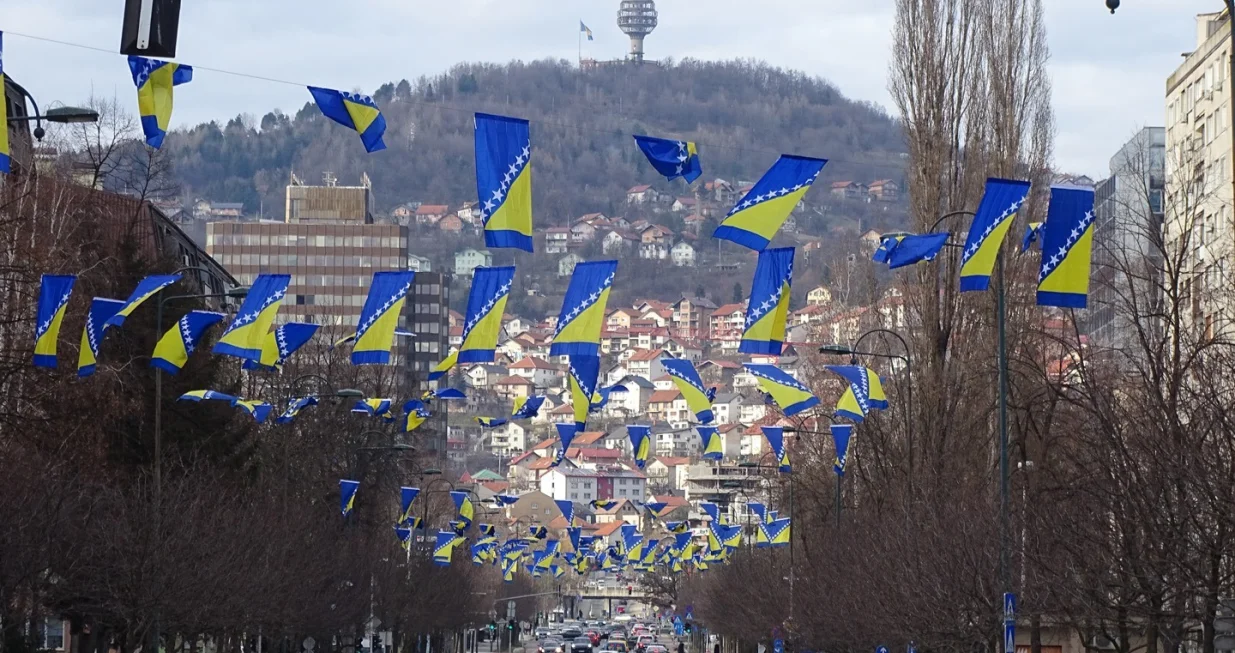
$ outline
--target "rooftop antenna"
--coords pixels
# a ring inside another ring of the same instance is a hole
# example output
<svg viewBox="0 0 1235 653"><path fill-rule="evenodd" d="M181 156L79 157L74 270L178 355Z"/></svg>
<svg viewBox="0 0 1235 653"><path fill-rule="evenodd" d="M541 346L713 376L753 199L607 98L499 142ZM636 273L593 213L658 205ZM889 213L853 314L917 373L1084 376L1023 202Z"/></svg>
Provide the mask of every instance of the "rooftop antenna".
<svg viewBox="0 0 1235 653"><path fill-rule="evenodd" d="M643 42L645 37L653 31L657 25L657 13L654 0L622 0L618 13L617 22L620 29L630 37L630 60L636 63L643 63L644 54Z"/></svg>

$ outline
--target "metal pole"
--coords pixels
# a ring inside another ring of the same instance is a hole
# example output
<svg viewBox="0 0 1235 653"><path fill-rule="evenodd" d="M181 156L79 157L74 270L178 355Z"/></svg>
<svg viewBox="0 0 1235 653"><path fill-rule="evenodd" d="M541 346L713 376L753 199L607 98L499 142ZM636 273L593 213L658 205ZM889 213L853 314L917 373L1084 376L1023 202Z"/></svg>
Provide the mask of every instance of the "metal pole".
<svg viewBox="0 0 1235 653"><path fill-rule="evenodd" d="M1009 467L1007 410L1008 392L1008 370L1006 336L1005 276L1003 257L1001 253L997 258L998 287L997 296L998 353L999 377L999 440L1000 496L999 519L999 575L1002 592L1006 594L1011 591L1009 579L1008 542ZM1015 653L1009 650L1004 653Z"/></svg>
<svg viewBox="0 0 1235 653"><path fill-rule="evenodd" d="M836 480L836 487L835 498L836 502L835 509L835 515L836 526L838 530L841 525L842 497L842 477L838 472Z"/></svg>
<svg viewBox="0 0 1235 653"><path fill-rule="evenodd" d="M153 541L155 547L159 546L161 527L161 510L162 506L161 483L162 435L161 431L162 371L160 367L155 367L154 402L154 430L153 434L154 444L153 476L154 490L154 534ZM151 640L151 652L159 653L160 634L159 615L156 607L152 625ZM160 293L156 306L156 330L155 334L156 344L161 337L161 328L164 299L164 295Z"/></svg>
<svg viewBox="0 0 1235 653"><path fill-rule="evenodd" d="M792 620L794 609L794 586L795 572L794 541L792 523L790 524L789 543L790 564L789 575L789 604L788 619ZM794 488L793 473L791 472L789 476L789 514L792 519L794 515Z"/></svg>

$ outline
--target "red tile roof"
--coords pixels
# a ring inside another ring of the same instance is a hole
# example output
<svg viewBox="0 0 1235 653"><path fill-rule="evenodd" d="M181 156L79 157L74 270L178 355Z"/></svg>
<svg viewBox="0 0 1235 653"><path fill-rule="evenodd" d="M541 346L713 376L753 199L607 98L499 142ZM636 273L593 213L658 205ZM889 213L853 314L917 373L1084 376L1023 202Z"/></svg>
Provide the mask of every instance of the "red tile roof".
<svg viewBox="0 0 1235 653"><path fill-rule="evenodd" d="M596 530L594 534L599 537L607 537L618 531L626 522L620 519L603 525Z"/></svg>
<svg viewBox="0 0 1235 653"><path fill-rule="evenodd" d="M447 205L422 205L416 209L416 215L434 215L447 213L449 209Z"/></svg>
<svg viewBox="0 0 1235 653"><path fill-rule="evenodd" d="M544 360L534 356L528 356L514 363L509 366L510 369L536 369L557 370L558 368Z"/></svg>
<svg viewBox="0 0 1235 653"><path fill-rule="evenodd" d="M691 461L688 457L679 457L659 456L655 459L663 464L663 465L671 467L687 464Z"/></svg>
<svg viewBox="0 0 1235 653"><path fill-rule="evenodd" d="M534 386L535 384L530 380L525 377L512 375L503 378L497 381L496 385Z"/></svg>
<svg viewBox="0 0 1235 653"><path fill-rule="evenodd" d="M650 361L658 359L666 355L665 354L664 350L659 348L652 350L635 350L629 359L631 361Z"/></svg>
<svg viewBox="0 0 1235 653"><path fill-rule="evenodd" d="M731 304L726 304L720 307L711 313L712 316L725 316L730 315L736 312L742 312L744 309L742 303L729 303Z"/></svg>
<svg viewBox="0 0 1235 653"><path fill-rule="evenodd" d="M590 432L577 433L571 442L576 445L585 445L594 444L605 437L605 432L601 431L590 431Z"/></svg>
<svg viewBox="0 0 1235 653"><path fill-rule="evenodd" d="M638 193L645 192L652 187L649 185L637 185L627 190L628 194L633 193Z"/></svg>
<svg viewBox="0 0 1235 653"><path fill-rule="evenodd" d="M573 458L610 459L616 459L620 458L622 452L617 449L601 448L585 448L571 447L568 451L567 456Z"/></svg>
<svg viewBox="0 0 1235 653"><path fill-rule="evenodd" d="M676 389L671 390L656 390L649 398L649 404L660 403L670 403L680 396L680 392Z"/></svg>
<svg viewBox="0 0 1235 653"><path fill-rule="evenodd" d="M517 465L522 463L532 457L540 458L539 454L534 451L527 451L520 454L514 458L510 461L509 465Z"/></svg>

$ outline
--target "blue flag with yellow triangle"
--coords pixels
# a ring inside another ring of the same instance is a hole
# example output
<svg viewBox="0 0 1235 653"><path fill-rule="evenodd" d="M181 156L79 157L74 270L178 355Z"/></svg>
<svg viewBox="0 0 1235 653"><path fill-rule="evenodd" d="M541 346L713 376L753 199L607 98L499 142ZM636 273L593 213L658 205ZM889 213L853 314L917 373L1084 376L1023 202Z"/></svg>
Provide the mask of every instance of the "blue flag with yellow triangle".
<svg viewBox="0 0 1235 653"><path fill-rule="evenodd" d="M785 416L791 416L806 410L820 403L818 398L813 395L808 388L799 381L787 373L772 365L747 363L743 366L756 378L757 382L763 391L770 395L775 404L780 407Z"/></svg>
<svg viewBox="0 0 1235 653"><path fill-rule="evenodd" d="M242 364L243 369L252 370L260 369L269 370L279 370L287 358L310 341L321 326L317 324L290 322L276 327L267 334L263 342L262 355L260 361L247 360Z"/></svg>
<svg viewBox="0 0 1235 653"><path fill-rule="evenodd" d="M386 148L382 138L386 128L386 122L380 110L371 97L365 95L311 86L307 86L309 91L323 115L335 122L357 132L367 152L372 153Z"/></svg>
<svg viewBox="0 0 1235 653"><path fill-rule="evenodd" d="M881 380L873 370L859 365L836 366L830 364L826 369L842 377L849 385L838 402L835 412L836 416L848 418L860 423L871 409L883 410L888 404Z"/></svg>
<svg viewBox="0 0 1235 653"><path fill-rule="evenodd" d="M586 421L592 405L592 398L596 391L599 375L600 360L599 356L579 355L569 355L568 384L570 391L572 409L577 431L582 432L586 429Z"/></svg>
<svg viewBox="0 0 1235 653"><path fill-rule="evenodd" d="M784 431L783 427L771 426L761 426L763 433L776 457L779 471L783 473L791 473L792 469L786 444L784 437Z"/></svg>
<svg viewBox="0 0 1235 653"><path fill-rule="evenodd" d="M193 70L191 66L130 55L127 60L138 95L138 103L141 123L147 144L156 149L161 147L168 128L173 107L173 87L193 81Z"/></svg>
<svg viewBox="0 0 1235 653"><path fill-rule="evenodd" d="M634 455L634 460L638 469L644 469L650 454L651 444L650 433L651 427L644 425L627 425L628 436L631 442Z"/></svg>
<svg viewBox="0 0 1235 653"><path fill-rule="evenodd" d="M484 229L486 246L497 248L513 248L533 252L530 134L528 120L480 113L476 113L474 118L475 138L475 161L477 173L477 189Z"/></svg>
<svg viewBox="0 0 1235 653"><path fill-rule="evenodd" d="M255 279L235 318L212 349L213 353L260 361L265 338L271 327L291 280L291 276L287 274L260 274Z"/></svg>
<svg viewBox="0 0 1235 653"><path fill-rule="evenodd" d="M40 292L36 312L35 335L35 345L33 363L35 367L55 368L57 364L57 350L58 338L67 305L77 278L73 275L50 275L44 274L41 279ZM0 78L0 88L2 88L2 78Z"/></svg>
<svg viewBox="0 0 1235 653"><path fill-rule="evenodd" d="M833 424L829 426L834 443L835 452L834 465L834 471L840 476L844 475L850 441L853 429L853 425L845 424Z"/></svg>
<svg viewBox="0 0 1235 653"><path fill-rule="evenodd" d="M634 135L636 143L653 167L669 181L681 176L688 184L693 182L702 174L702 170L696 144L693 142L667 139L640 135Z"/></svg>
<svg viewBox="0 0 1235 653"><path fill-rule="evenodd" d="M615 260L577 263L563 300L549 356L575 355L600 356L600 336L605 320L606 306L618 264Z"/></svg>
<svg viewBox="0 0 1235 653"><path fill-rule="evenodd" d="M746 313L744 329L739 348L740 353L780 355L786 334L793 269L794 247L764 250L760 252L751 288L751 293Z"/></svg>
<svg viewBox="0 0 1235 653"><path fill-rule="evenodd" d="M723 448L721 440L719 436L717 427L699 425L695 427L702 441L702 449L701 458L708 460L721 460L723 457Z"/></svg>
<svg viewBox="0 0 1235 653"><path fill-rule="evenodd" d="M395 330L414 277L414 271L387 271L375 273L363 308L360 314L351 359L352 365L384 365L389 363L395 335Z"/></svg>
<svg viewBox="0 0 1235 653"><path fill-rule="evenodd" d="M989 280L1007 232L1014 220L1017 212L1028 196L1031 182L1026 181L991 178L986 181L986 190L970 227L961 258L960 291L975 291L986 290L989 286Z"/></svg>
<svg viewBox="0 0 1235 653"><path fill-rule="evenodd" d="M475 269L464 322L461 345L457 357L457 363L476 363L493 362L495 358L495 349L502 330L502 320L516 270L514 266L500 267L479 267Z"/></svg>
<svg viewBox="0 0 1235 653"><path fill-rule="evenodd" d="M714 237L730 241L757 251L765 249L788 217L809 190L827 161L822 159L782 154L779 159L732 209L714 232Z"/></svg>
<svg viewBox="0 0 1235 653"><path fill-rule="evenodd" d="M359 486L359 482L354 480L341 479L339 482L340 486L341 511L343 517L348 517L354 508L355 497Z"/></svg>
<svg viewBox="0 0 1235 653"><path fill-rule="evenodd" d="M173 375L178 373L191 355L208 328L222 321L225 317L224 313L194 310L187 313L161 337L156 346L151 361L151 365Z"/></svg>
<svg viewBox="0 0 1235 653"><path fill-rule="evenodd" d="M10 146L8 138L8 132L7 109L4 111L0 111L0 173L10 173L11 169ZM5 75L3 65L3 32L0 32L0 88L5 88Z"/></svg>
<svg viewBox="0 0 1235 653"><path fill-rule="evenodd" d="M699 421L704 424L711 423L714 419L711 400L699 374L689 359L662 359L661 363L667 375L669 375L684 398L688 407L696 416Z"/></svg>
<svg viewBox="0 0 1235 653"><path fill-rule="evenodd" d="M1095 192L1091 189L1068 186L1052 186L1047 220L1042 227L1042 255L1037 296L1037 305L1069 308L1086 308L1092 252Z"/></svg>
<svg viewBox="0 0 1235 653"><path fill-rule="evenodd" d="M122 300L94 297L88 310L79 349L78 368L78 377L84 377L92 375L95 371L100 349L106 330L106 322L122 308L126 303Z"/></svg>
<svg viewBox="0 0 1235 653"><path fill-rule="evenodd" d="M164 288L176 282L182 277L179 273L169 275L152 275L142 279L121 308L103 324L106 328L123 326L127 317L145 302Z"/></svg>

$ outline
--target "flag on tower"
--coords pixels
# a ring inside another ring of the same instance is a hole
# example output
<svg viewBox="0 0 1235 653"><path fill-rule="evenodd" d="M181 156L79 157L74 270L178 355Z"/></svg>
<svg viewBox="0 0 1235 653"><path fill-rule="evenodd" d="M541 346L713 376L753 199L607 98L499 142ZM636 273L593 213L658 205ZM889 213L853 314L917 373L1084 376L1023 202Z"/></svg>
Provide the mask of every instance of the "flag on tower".
<svg viewBox="0 0 1235 653"><path fill-rule="evenodd" d="M249 360L260 361L265 337L268 332L289 286L292 277L288 274L260 274L255 279L235 318L214 346L212 351L217 354L233 356Z"/></svg>
<svg viewBox="0 0 1235 653"><path fill-rule="evenodd" d="M477 173L477 186L485 235L485 244L489 247L514 248L532 252L532 207L530 147L530 133L528 120L480 113L476 113L474 118L475 140L475 161Z"/></svg>
<svg viewBox="0 0 1235 653"><path fill-rule="evenodd" d="M193 77L193 70L191 66L130 55L128 59L129 68L138 93L138 102L142 128L148 145L156 149L161 147L168 128L173 107L173 87L190 82Z"/></svg>
<svg viewBox="0 0 1235 653"><path fill-rule="evenodd" d="M41 279L40 292L36 311L35 344L33 363L35 367L55 368L57 364L57 350L58 338L65 312L77 277L73 275L50 275L44 274ZM3 88L3 76L0 72L0 88Z"/></svg>
<svg viewBox="0 0 1235 653"><path fill-rule="evenodd" d="M161 337L156 346L150 364L173 375L178 373L194 351L198 343L208 328L222 321L225 317L224 313L194 310L187 313Z"/></svg>
<svg viewBox="0 0 1235 653"><path fill-rule="evenodd" d="M986 181L985 192L974 217L962 253L960 280L960 291L979 291L988 289L989 280L1005 237L1019 209L1027 198L1030 188L1030 182L1026 181L991 178Z"/></svg>
<svg viewBox="0 0 1235 653"><path fill-rule="evenodd" d="M789 307L793 268L794 247L764 250L760 252L751 288L751 292L745 318L744 330L738 352L753 354L780 355L785 337Z"/></svg>
<svg viewBox="0 0 1235 653"><path fill-rule="evenodd" d="M689 184L695 181L702 173L701 165L695 142L675 140L639 135L633 136L640 149L654 168L669 180L681 177Z"/></svg>
<svg viewBox="0 0 1235 653"><path fill-rule="evenodd" d="M465 316L461 344L457 357L459 363L482 363L495 361L495 350L499 336L502 332L502 321L515 273L515 266L500 267L479 267L475 269Z"/></svg>
<svg viewBox="0 0 1235 653"><path fill-rule="evenodd" d="M728 240L760 252L767 247L781 226L805 195L827 162L827 160L790 155L781 155L779 159L732 209L713 234L717 238Z"/></svg>
<svg viewBox="0 0 1235 653"><path fill-rule="evenodd" d="M1051 189L1051 197L1046 221L1042 229L1042 255L1037 296L1037 305L1069 308L1086 308L1092 251L1095 194L1093 189L1054 185Z"/></svg>
<svg viewBox="0 0 1235 653"><path fill-rule="evenodd" d="M308 86L309 91L320 110L329 119L357 132L367 152L372 153L386 148L382 138L386 128L386 122L379 108L371 97L357 93L351 93L330 89Z"/></svg>
<svg viewBox="0 0 1235 653"><path fill-rule="evenodd" d="M389 363L398 321L415 275L414 271L375 272L369 292L359 318L355 342L351 356L352 365L384 365Z"/></svg>
<svg viewBox="0 0 1235 653"><path fill-rule="evenodd" d="M604 323L607 302L618 265L617 261L580 262L575 267L563 301L550 351L550 356L573 355L600 356L600 336Z"/></svg>

